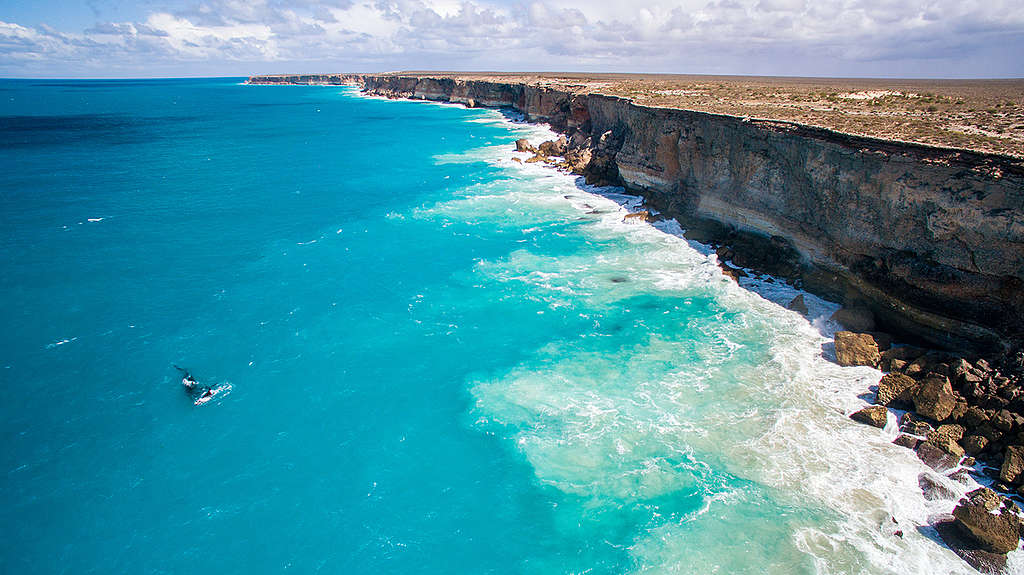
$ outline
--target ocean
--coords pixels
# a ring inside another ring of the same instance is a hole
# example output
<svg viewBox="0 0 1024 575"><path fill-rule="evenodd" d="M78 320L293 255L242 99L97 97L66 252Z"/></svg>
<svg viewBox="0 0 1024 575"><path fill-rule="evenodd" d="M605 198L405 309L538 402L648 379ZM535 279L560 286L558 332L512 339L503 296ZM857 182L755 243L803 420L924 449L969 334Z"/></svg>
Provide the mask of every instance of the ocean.
<svg viewBox="0 0 1024 575"><path fill-rule="evenodd" d="M922 524L949 503L923 501L916 481L923 467L911 451L892 445L895 421L883 432L848 420L880 373L868 368L841 368L829 361L835 305L808 294L809 319L785 308L797 290L767 276L744 278L741 286L721 274L710 249L683 239L677 223L623 220L640 200L614 188L596 189L544 165L515 163L514 140L552 138L546 127L526 124L510 112L363 97L352 87L248 86L231 79L121 81L0 80L0 263L2 416L0 573L521 573L525 574L712 573L972 573ZM223 390L207 403L195 406L176 366L189 370L201 385Z"/></svg>

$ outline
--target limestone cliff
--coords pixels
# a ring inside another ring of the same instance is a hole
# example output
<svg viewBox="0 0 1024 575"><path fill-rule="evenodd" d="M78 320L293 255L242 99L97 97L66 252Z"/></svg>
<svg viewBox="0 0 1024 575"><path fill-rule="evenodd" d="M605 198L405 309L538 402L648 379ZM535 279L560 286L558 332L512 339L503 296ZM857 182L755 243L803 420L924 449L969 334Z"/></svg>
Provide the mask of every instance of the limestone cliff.
<svg viewBox="0 0 1024 575"><path fill-rule="evenodd" d="M1024 326L1024 165L1014 158L847 135L808 126L674 109L642 107L622 98L512 82L401 75L320 75L252 78L251 83L358 83L368 94L459 102L472 106L510 107L567 135L572 149L586 161L577 170L600 181L620 183L693 231L696 239L760 246L749 259L752 265L797 275L810 290L870 307L885 328L944 346L970 346L986 352L1022 338Z"/></svg>

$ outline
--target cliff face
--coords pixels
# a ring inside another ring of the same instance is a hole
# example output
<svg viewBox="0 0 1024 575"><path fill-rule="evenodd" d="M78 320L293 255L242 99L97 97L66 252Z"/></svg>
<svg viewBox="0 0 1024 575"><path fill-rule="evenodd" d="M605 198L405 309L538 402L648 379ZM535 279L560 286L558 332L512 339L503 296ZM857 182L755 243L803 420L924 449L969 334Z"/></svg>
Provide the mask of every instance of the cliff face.
<svg viewBox="0 0 1024 575"><path fill-rule="evenodd" d="M1024 166L1012 158L852 136L812 127L681 110L642 107L616 97L571 92L526 84L393 75L266 77L252 83L359 83L369 94L459 102L472 106L511 107L568 135L571 148L588 151L581 172L596 171L645 196L652 205L699 232L700 239L718 242L765 240L752 262L768 269L793 265L809 289L872 308L884 328L918 337L942 346L967 346L993 352L992 345L1021 339L1024 325Z"/></svg>

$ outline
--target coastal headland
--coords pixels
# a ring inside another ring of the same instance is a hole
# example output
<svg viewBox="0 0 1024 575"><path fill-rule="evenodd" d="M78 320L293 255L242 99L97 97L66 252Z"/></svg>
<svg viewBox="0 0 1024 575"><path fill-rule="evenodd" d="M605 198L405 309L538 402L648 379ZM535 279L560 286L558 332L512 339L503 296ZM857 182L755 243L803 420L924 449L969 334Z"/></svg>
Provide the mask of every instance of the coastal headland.
<svg viewBox="0 0 1024 575"><path fill-rule="evenodd" d="M258 76L248 79L251 84L355 84L371 94L516 109L532 121L545 122L566 136L563 166L597 184L616 184L641 195L665 215L679 219L691 239L731 248L737 264L791 277L808 290L872 312L880 329L934 346L992 354L1012 349L1024 338L1024 114L1024 81L957 81L847 80L630 75L502 74L401 73ZM1012 127L998 138L970 141L942 128L963 124L961 132L972 131L954 108L995 105ZM885 128L914 122L925 143L889 139L899 130ZM927 120L929 106L917 111L918 96L952 109ZM802 102L813 94L835 102L831 116L815 101ZM862 135L838 131L860 126ZM973 149L950 147L955 143L971 144Z"/></svg>
<svg viewBox="0 0 1024 575"><path fill-rule="evenodd" d="M894 443L913 450L928 469L917 477L925 500L948 500L950 513L928 517L929 525L953 551L982 573L1005 573L1008 553L1018 549L1022 520L1018 505L1024 493L1024 185L1024 123L1020 125L1024 82L951 82L925 91L933 82L610 75L420 74L264 76L250 78L250 84L356 84L367 94L515 109L531 121L548 123L563 137L536 145L525 140L516 141L517 151L535 154L526 162L543 162L584 177L590 185L617 185L643 196L650 207L679 221L689 238L715 247L725 273L737 278L746 268L763 271L844 304L832 318L850 330L835 334L835 360L842 366L872 366L886 372L870 395L872 404L848 415L857 422L886 429L890 414L898 416ZM953 106L998 100L1012 127L1003 129L1000 138L959 140L955 130L970 130L967 124L954 124L957 111L923 117L905 95L918 93ZM778 105L825 89L835 103L851 102L849 113L814 115L796 105ZM713 99L686 100L705 85L715 86ZM953 484L974 485L983 484L958 500ZM909 122L922 137L894 139ZM806 315L802 294L788 305ZM905 94L892 109L884 107L894 94ZM758 93L754 100L737 100L739 93ZM680 96L681 100L658 100L657 93ZM650 219L651 210L625 216ZM851 117L861 120L849 131ZM863 101L882 100L880 107Z"/></svg>

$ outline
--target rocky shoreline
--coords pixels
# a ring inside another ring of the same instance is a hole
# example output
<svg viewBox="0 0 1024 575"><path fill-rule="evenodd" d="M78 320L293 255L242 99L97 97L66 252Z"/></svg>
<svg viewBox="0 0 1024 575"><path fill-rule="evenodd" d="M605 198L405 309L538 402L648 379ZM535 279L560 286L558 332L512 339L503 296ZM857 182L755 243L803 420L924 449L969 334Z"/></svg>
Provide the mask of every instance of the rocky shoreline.
<svg viewBox="0 0 1024 575"><path fill-rule="evenodd" d="M1021 389L1024 355L995 367L983 358L909 346L892 346L890 337L881 333L842 331L835 336L836 360L842 366L870 366L886 372L875 388L873 404L849 415L853 420L880 428L886 427L891 409L898 413L899 436L892 443L914 450L919 458L935 472L920 473L918 480L925 498L955 500L955 492L944 484L953 481L966 485L971 475L982 482L992 482L991 488L983 487L970 492L946 515L930 518L930 523L949 547L982 573L1000 573L1006 566L1006 553L1018 549L1022 525L1019 503L1024 492L1024 393Z"/></svg>
<svg viewBox="0 0 1024 575"><path fill-rule="evenodd" d="M1002 573L1007 553L1019 547L1024 489L1024 264L1024 170L995 156L853 137L801 126L784 126L679 110L641 109L627 101L597 94L581 94L511 83L473 82L398 75L317 75L250 78L253 84L357 84L368 94L456 102L470 106L513 107L531 120L547 122L564 136L535 146L525 140L516 141L516 151L534 154L525 162L542 162L583 177L588 184L623 186L687 229L686 237L714 247L724 273L737 280L744 268L762 271L845 305L832 319L848 329L835 334L836 361L842 366L869 366L885 372L874 391L873 404L849 415L855 421L884 429L891 413L898 419L900 433L893 443L913 450L931 470L918 476L923 498L950 501L950 514L929 518L929 523L952 550L982 573ZM957 502L950 481L968 485L971 476L992 486L978 488ZM801 295L788 307L807 314ZM629 215L649 220L650 210ZM894 345L895 338L916 345ZM853 227L852 235L836 228Z"/></svg>
<svg viewBox="0 0 1024 575"><path fill-rule="evenodd" d="M921 461L933 470L917 476L923 497L929 500L950 500L950 513L929 517L929 525L951 549L973 567L984 573L1002 573L1007 565L1006 553L1017 549L1024 526L1024 513L1019 506L1024 500L1024 351L992 358L896 343L890 334L876 331L876 320L868 308L844 307L829 318L848 329L835 334L836 362L842 366L868 366L885 372L874 391L873 404L848 415L854 421L884 429L892 409L901 433L892 443L913 450ZM592 160L572 149L565 137L533 146L526 138L515 142L515 152L533 154L525 163L544 163L565 171L586 175L587 168L594 169ZM712 243L724 274L736 280L749 274L743 269L755 268L795 284L797 268L780 259L768 271L757 267L750 259L740 258L732 245ZM969 477L993 484L970 491L959 501L947 482L970 483ZM803 315L809 312L800 294L786 307ZM655 217L649 209L628 214L625 218L651 221ZM594 185L615 185L600 171L587 179ZM747 253L752 247L746 244L739 248ZM894 532L902 538L902 529Z"/></svg>
<svg viewBox="0 0 1024 575"><path fill-rule="evenodd" d="M992 354L1014 351L1024 339L1024 163L1013 157L850 135L788 122L641 106L623 98L547 84L518 82L514 76L492 80L462 79L454 75L400 74L250 77L251 84L353 84L372 95L461 103L465 105L516 109L530 121L547 123L566 137L562 167L585 177L588 183L619 185L644 198L649 205L681 223L691 240L730 246L739 265L791 277L803 288L849 306L871 309L881 329L910 341L941 348Z"/></svg>

